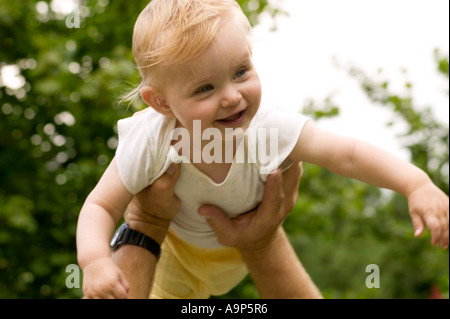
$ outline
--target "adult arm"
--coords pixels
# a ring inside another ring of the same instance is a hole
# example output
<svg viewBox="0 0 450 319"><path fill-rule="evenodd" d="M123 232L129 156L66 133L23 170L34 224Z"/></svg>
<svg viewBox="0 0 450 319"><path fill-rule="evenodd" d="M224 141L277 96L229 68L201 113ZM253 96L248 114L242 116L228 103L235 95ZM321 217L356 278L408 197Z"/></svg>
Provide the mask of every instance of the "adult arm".
<svg viewBox="0 0 450 319"><path fill-rule="evenodd" d="M261 298L268 299L321 299L322 295L306 271L301 263L287 238L283 228L279 227L274 235L272 244L262 249L242 249L240 250L247 265L251 276L257 288Z"/></svg>
<svg viewBox="0 0 450 319"><path fill-rule="evenodd" d="M210 206L201 208L200 214L207 217L219 240L223 245L238 247L247 265L250 274L256 286L261 298L292 299L290 298L316 299L323 298L318 289L301 263L286 236L281 224L292 209L296 201L301 171L301 164L293 166L282 175L279 171L275 174L269 176L266 187L263 201L257 210L230 220L220 209Z"/></svg>
<svg viewBox="0 0 450 319"><path fill-rule="evenodd" d="M172 165L169 170L149 187L137 194L128 207L125 218L131 229L135 230L144 234L153 239L161 245L167 233L171 219L179 212L180 200L174 196L174 189L180 173L179 166ZM113 260L121 269L128 281L129 285L128 298L137 299L141 299L148 298L151 290L154 273L158 259L151 253L141 247L130 245L124 245L111 255Z"/></svg>
<svg viewBox="0 0 450 319"><path fill-rule="evenodd" d="M230 219L220 210L214 207L204 206L198 211L202 215L208 217L211 225L222 244L238 247L247 263L251 275L262 298L321 298L320 293L298 260L280 225L292 208L296 200L299 180L301 173L301 165L295 165L284 173L284 180L280 173L270 176L267 183L263 201L257 210L241 216L235 219ZM173 175L165 174L151 186L136 196L130 205L126 217L130 227L151 237L161 244L165 238L171 218L178 212L179 201L174 195L174 187L179 174L179 170ZM157 263L156 258L149 252L139 247L131 246L123 246L113 254L113 258L128 279L130 285L129 298L148 298L151 289L154 271ZM276 266L273 265L275 256L280 259ZM274 278L269 283L268 278Z"/></svg>

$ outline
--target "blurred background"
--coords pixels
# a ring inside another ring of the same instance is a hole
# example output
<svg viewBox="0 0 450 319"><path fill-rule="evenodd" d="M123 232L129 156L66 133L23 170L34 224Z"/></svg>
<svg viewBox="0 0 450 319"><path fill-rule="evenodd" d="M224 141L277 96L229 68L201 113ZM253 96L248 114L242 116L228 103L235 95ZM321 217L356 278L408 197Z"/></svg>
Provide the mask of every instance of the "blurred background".
<svg viewBox="0 0 450 319"><path fill-rule="evenodd" d="M139 101L129 106L118 104L118 97L140 81L130 50L134 20L149 1L103 0L82 0L14 1L0 0L0 298L81 298L81 289L74 287L73 269L66 266L76 264L75 232L78 214L85 199L113 157L117 143L116 121L144 107ZM360 1L238 0L254 27L254 57L263 85L265 102L302 112L315 119L319 125L344 134L362 138L389 150L421 167L445 193L449 194L448 59L448 2L444 0L422 1ZM305 267L326 298L449 298L449 252L431 246L428 229L420 238L414 238L406 199L396 194L337 176L319 167L305 164L297 205L284 224L292 244ZM257 298L258 294L250 278L246 278L238 287L222 298ZM379 288L368 288L366 267L372 263L380 267Z"/></svg>

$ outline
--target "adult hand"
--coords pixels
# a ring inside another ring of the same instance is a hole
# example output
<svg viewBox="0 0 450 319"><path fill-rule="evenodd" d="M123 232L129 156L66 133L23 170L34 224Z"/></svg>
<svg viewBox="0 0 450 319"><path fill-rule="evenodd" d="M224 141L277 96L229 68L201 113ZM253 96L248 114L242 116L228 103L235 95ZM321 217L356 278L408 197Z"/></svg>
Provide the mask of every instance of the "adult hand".
<svg viewBox="0 0 450 319"><path fill-rule="evenodd" d="M225 246L234 246L241 250L249 249L253 250L262 249L269 246L272 242L279 227L293 208L298 198L298 190L300 178L302 174L302 163L296 163L283 173L278 169L275 173L270 175L267 181L262 202L258 208L251 212L231 219L219 208L212 206L202 206L199 210L199 214L207 218L209 223L215 232L220 243Z"/></svg>
<svg viewBox="0 0 450 319"><path fill-rule="evenodd" d="M172 164L166 172L149 187L137 194L133 199L129 206L125 215L125 219L132 229L146 233L150 227L152 238L161 244L165 236L170 223L172 219L179 211L180 205L180 200L174 195L175 186L178 180L181 171L179 164Z"/></svg>
<svg viewBox="0 0 450 319"><path fill-rule="evenodd" d="M281 226L283 221L294 206L298 196L299 181L302 173L302 163L297 163L281 175L280 170L268 177L262 203L257 209L247 214L231 219L218 208L211 206L204 206L199 209L199 214L205 216L216 234L220 243L227 246L234 246L240 251L261 298L270 299L274 298L289 299L295 298L310 299L322 298L321 294L298 258Z"/></svg>
<svg viewBox="0 0 450 319"><path fill-rule="evenodd" d="M129 205L125 214L125 221L129 224L131 228L146 234L150 236L161 244L165 237L170 223L172 219L179 211L180 205L180 200L174 195L175 186L178 180L181 171L179 164L172 164L165 173L150 186L143 190L135 196ZM133 117L145 114L151 108L147 108L133 114Z"/></svg>
<svg viewBox="0 0 450 319"><path fill-rule="evenodd" d="M150 186L136 195L128 207L125 219L132 229L143 233L152 238L161 245L165 238L171 221L174 215L178 213L180 205L180 201L174 194L174 189L180 173L180 169L179 165L172 165L167 172ZM136 246L130 245L124 245L117 251L112 254L112 258L122 271L129 284L128 298L148 298L150 293L157 260L155 256L146 250Z"/></svg>

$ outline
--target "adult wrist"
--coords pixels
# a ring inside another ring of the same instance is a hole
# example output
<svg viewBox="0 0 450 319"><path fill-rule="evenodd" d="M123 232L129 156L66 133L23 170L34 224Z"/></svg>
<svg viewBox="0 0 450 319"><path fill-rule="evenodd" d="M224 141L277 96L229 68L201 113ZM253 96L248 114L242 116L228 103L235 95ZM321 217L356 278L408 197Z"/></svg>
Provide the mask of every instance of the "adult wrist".
<svg viewBox="0 0 450 319"><path fill-rule="evenodd" d="M249 243L239 244L235 247L240 251L244 258L247 256L251 256L253 259L253 256L260 256L264 254L270 253L272 249L276 249L279 241L283 239L284 233L283 229L280 225L276 231L272 234L264 238L261 238L260 240Z"/></svg>
<svg viewBox="0 0 450 319"><path fill-rule="evenodd" d="M152 238L142 233L131 228L127 222L124 222L118 229L114 235L110 245L111 252L115 252L125 245L132 245L144 248L151 253L158 259L159 259L161 252L161 245Z"/></svg>
<svg viewBox="0 0 450 319"><path fill-rule="evenodd" d="M171 219L163 218L144 209L138 204L140 202L132 201L128 207L124 217L130 228L143 234L153 239L161 245L165 238L167 234L170 225Z"/></svg>
<svg viewBox="0 0 450 319"><path fill-rule="evenodd" d="M153 239L160 245L162 244L167 234L169 227L170 223L155 223L147 220L127 219L126 220L130 228L143 234Z"/></svg>

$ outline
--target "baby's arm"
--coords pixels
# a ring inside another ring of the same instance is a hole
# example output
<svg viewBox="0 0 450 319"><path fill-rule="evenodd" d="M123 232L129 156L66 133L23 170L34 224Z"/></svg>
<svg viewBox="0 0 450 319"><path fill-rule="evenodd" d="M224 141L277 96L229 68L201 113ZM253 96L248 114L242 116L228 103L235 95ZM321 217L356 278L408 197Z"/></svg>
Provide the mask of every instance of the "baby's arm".
<svg viewBox="0 0 450 319"><path fill-rule="evenodd" d="M430 228L432 235L432 244L437 245L441 240L441 247L445 249L448 245L449 239L449 201L448 196L435 186L425 172L413 165L383 150L364 142L330 133L319 128L309 121L305 126L293 151L289 157L294 160L308 162L319 165L337 174L359 180L372 185L393 190L405 196L408 200L410 214L414 225L416 237L422 233L424 223Z"/></svg>
<svg viewBox="0 0 450 319"><path fill-rule="evenodd" d="M128 289L128 284L120 270L114 263L111 258L109 244L113 234L115 226L123 215L127 206L133 197L123 185L119 176L115 160L113 160L94 189L87 198L83 206L78 220L77 233L77 246L78 262L84 273L83 286L83 291L86 298L124 298Z"/></svg>

